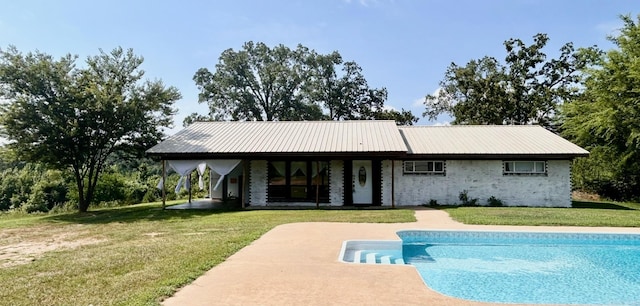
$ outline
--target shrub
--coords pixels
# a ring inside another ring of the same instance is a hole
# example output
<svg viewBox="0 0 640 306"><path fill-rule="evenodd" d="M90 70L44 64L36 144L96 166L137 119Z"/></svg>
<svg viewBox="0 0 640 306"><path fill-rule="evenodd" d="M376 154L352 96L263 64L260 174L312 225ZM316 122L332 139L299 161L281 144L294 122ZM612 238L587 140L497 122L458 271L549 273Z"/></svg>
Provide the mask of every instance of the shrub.
<svg viewBox="0 0 640 306"><path fill-rule="evenodd" d="M494 196L492 196L487 199L488 206L496 207L499 207L504 206L503 201L499 199Z"/></svg>
<svg viewBox="0 0 640 306"><path fill-rule="evenodd" d="M427 205L432 206L439 206L438 202L436 202L438 201L434 199L430 199L429 202L429 204Z"/></svg>
<svg viewBox="0 0 640 306"><path fill-rule="evenodd" d="M469 198L468 194L468 190L463 190L459 195L459 199L461 202L461 206L477 206L478 199L476 198Z"/></svg>

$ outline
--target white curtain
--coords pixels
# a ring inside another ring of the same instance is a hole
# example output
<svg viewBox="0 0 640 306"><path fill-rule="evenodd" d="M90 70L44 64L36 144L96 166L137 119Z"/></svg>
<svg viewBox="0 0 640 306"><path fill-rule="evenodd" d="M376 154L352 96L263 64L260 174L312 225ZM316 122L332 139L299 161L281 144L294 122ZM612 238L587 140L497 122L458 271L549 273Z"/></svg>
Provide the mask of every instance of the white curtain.
<svg viewBox="0 0 640 306"><path fill-rule="evenodd" d="M205 161L208 167L212 169L212 170L220 175L220 177L212 190L216 190L223 181L226 175L228 175L242 160L233 160L207 160Z"/></svg>
<svg viewBox="0 0 640 306"><path fill-rule="evenodd" d="M199 177L199 182L198 180L199 185L199 189L202 190L204 189L204 185L203 176L205 172L207 167L206 163L202 162L197 167L197 169Z"/></svg>
<svg viewBox="0 0 640 306"><path fill-rule="evenodd" d="M192 160L167 160L168 166L180 175L175 191L177 194L183 186L188 190L190 189L190 181L185 177L197 168L199 176L199 187L202 191L204 184L202 176L205 172L207 166L220 175L220 177L212 190L216 190L223 181L224 177L230 173L242 160L208 160L204 161ZM161 190L165 185L162 177L156 188Z"/></svg>
<svg viewBox="0 0 640 306"><path fill-rule="evenodd" d="M167 162L171 169L172 169L180 175L177 185L174 191L178 194L182 186L188 190L190 189L190 180L186 179L188 174L189 174L198 167L201 161L188 160L168 160Z"/></svg>

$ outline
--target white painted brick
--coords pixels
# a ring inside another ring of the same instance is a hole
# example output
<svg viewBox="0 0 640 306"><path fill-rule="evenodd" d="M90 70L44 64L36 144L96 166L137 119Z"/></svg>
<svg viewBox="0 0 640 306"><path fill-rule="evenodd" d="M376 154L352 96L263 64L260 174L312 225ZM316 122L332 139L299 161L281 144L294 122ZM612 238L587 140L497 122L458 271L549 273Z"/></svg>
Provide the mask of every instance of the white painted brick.
<svg viewBox="0 0 640 306"><path fill-rule="evenodd" d="M331 160L329 165L330 169L329 173L330 177L329 187L330 191L330 206L342 206L344 202L344 161L340 160Z"/></svg>
<svg viewBox="0 0 640 306"><path fill-rule="evenodd" d="M479 204L485 205L489 197L494 196L509 206L556 206L567 207L571 206L570 161L566 160L551 160L547 162L548 175L544 176L511 175L505 176L502 172L502 160L446 160L446 176L434 175L415 175L403 174L401 161L396 161L395 168L395 175L396 179L395 190L396 205L415 205L428 204L431 199L435 200L440 204L460 204L459 195L463 190L467 190L469 198L477 198Z"/></svg>
<svg viewBox="0 0 640 306"><path fill-rule="evenodd" d="M250 163L250 173L249 182L250 190L249 194L250 198L249 200L251 205L258 206L263 206L267 205L267 183L268 175L267 160L252 160Z"/></svg>
<svg viewBox="0 0 640 306"><path fill-rule="evenodd" d="M382 206L391 206L392 204L392 160L383 160L381 165L382 175L382 187L381 185ZM398 182L396 178L396 183ZM397 161L395 164L397 165Z"/></svg>

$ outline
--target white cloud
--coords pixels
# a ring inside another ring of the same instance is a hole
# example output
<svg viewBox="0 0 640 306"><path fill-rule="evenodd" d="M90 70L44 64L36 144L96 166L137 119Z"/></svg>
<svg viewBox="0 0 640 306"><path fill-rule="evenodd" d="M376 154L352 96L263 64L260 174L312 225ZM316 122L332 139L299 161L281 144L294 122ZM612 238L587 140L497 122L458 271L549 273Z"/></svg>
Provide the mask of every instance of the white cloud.
<svg viewBox="0 0 640 306"><path fill-rule="evenodd" d="M396 107L386 104L383 106L383 110L388 111L397 111L398 109Z"/></svg>
<svg viewBox="0 0 640 306"><path fill-rule="evenodd" d="M425 101L424 97L420 97L422 98L415 99L412 103L411 106L415 108L424 106L424 101Z"/></svg>
<svg viewBox="0 0 640 306"><path fill-rule="evenodd" d="M435 126L450 126L451 124L452 123L448 121L445 121L441 122L436 122L430 125Z"/></svg>
<svg viewBox="0 0 640 306"><path fill-rule="evenodd" d="M614 20L600 23L595 26L596 30L601 33L608 36L615 36L619 35L620 31L620 29L624 27L624 25L622 21L618 19Z"/></svg>

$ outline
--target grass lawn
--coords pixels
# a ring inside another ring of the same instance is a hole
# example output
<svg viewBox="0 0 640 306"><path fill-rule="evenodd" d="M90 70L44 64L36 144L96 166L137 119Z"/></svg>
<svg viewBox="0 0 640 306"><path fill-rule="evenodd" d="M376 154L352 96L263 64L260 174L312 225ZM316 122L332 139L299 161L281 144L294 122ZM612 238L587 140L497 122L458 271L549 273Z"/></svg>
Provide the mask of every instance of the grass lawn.
<svg viewBox="0 0 640 306"><path fill-rule="evenodd" d="M410 222L415 220L412 210L343 210L211 211L163 211L158 203L97 210L84 214L30 215L0 214L0 304L21 305L138 305L157 304L162 298L172 295L175 290L187 284L279 224L315 221L356 222Z"/></svg>
<svg viewBox="0 0 640 306"><path fill-rule="evenodd" d="M546 226L590 226L595 227L599 226L622 227L640 227L640 203L626 203L574 201L573 208L544 208L522 207L442 207L454 220L467 224L494 225L523 225Z"/></svg>
<svg viewBox="0 0 640 306"><path fill-rule="evenodd" d="M15 305L140 305L155 304L215 266L277 225L295 222L329 221L336 222L415 222L413 210L267 210L245 211L190 211L162 210L158 203L102 209L83 214L32 215L0 213L0 302ZM574 202L574 208L474 207L440 207L458 221L469 224L600 226L640 226L640 203Z"/></svg>

